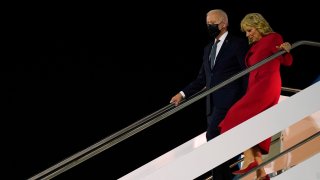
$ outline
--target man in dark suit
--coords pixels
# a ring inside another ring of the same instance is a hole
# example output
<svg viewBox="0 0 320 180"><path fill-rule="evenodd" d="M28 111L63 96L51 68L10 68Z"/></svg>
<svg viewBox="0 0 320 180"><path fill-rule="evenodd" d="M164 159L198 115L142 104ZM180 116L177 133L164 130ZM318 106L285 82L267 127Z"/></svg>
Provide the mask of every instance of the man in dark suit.
<svg viewBox="0 0 320 180"><path fill-rule="evenodd" d="M177 106L185 98L189 97L204 88L208 89L213 87L233 76L246 68L244 59L248 49L248 42L244 39L231 35L228 31L228 16L223 10L219 9L208 11L206 20L210 36L212 37L212 41L204 48L203 62L198 75L197 78L184 88L178 93L172 97L170 102ZM247 81L247 76L238 79L214 92L206 97L207 128L206 137L208 141L214 138L220 134L218 126L221 121L225 116L229 108L238 100L242 97L246 89ZM235 176L231 173L236 169L230 169L230 164L235 162L239 157L235 157L212 170L212 178L215 180L231 180Z"/></svg>

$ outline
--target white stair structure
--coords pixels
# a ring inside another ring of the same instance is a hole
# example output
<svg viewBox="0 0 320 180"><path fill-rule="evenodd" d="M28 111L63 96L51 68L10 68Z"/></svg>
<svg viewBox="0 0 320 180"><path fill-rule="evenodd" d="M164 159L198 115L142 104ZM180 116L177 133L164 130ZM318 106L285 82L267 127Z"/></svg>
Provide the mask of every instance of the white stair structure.
<svg viewBox="0 0 320 180"><path fill-rule="evenodd" d="M278 180L300 180L304 179L309 180L320 180L320 172L319 167L320 157L320 153L317 154L313 156L313 157L306 160L293 167L286 171L286 172L274 177L274 178L271 179Z"/></svg>
<svg viewBox="0 0 320 180"><path fill-rule="evenodd" d="M312 118L316 128L314 130L319 133L320 119L320 82L318 82L288 98L283 97L281 102L256 116L232 129L227 132L208 142L206 141L204 133L146 164L126 175L120 178L120 180L165 180L194 179L238 154L269 137L274 135L279 132L288 132L289 127L303 120ZM320 175L320 168L306 168L309 164L314 164L315 160L307 160L305 164L297 165L293 168L281 174L276 178L297 177L289 174L294 174L298 171L304 170L308 170L308 174L319 179ZM316 149L309 155L310 158L314 157L319 159L320 145L318 142L311 146ZM286 156L286 168L290 168L289 158L290 154ZM287 136L283 133L282 139ZM273 170L269 168L269 173Z"/></svg>

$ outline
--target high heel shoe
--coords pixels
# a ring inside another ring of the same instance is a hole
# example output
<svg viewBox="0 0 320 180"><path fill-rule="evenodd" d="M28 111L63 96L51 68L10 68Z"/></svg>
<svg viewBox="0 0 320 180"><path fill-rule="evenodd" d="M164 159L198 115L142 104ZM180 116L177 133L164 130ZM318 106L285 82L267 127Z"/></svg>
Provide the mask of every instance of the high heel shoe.
<svg viewBox="0 0 320 180"><path fill-rule="evenodd" d="M270 180L270 179L269 175L265 175L265 176L259 178L256 180Z"/></svg>
<svg viewBox="0 0 320 180"><path fill-rule="evenodd" d="M254 161L250 163L246 168L242 169L241 169L237 171L232 172L233 174L238 175L243 174L258 166L258 162L256 161Z"/></svg>

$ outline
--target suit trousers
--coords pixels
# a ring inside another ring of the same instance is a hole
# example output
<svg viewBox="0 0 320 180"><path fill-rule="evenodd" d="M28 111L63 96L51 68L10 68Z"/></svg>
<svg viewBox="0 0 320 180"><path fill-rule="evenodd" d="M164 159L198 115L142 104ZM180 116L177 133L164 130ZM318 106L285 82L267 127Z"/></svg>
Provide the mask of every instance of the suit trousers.
<svg viewBox="0 0 320 180"><path fill-rule="evenodd" d="M228 108L213 108L213 113L208 116L207 117L207 130L206 135L207 141L208 141L220 135L220 132L218 128L219 123L223 120L228 110ZM237 156L227 161L211 170L211 174L213 178L213 180L231 180L236 176L231 173L234 171L239 170L239 167L237 166L230 168L230 165L236 162L240 157L240 155Z"/></svg>

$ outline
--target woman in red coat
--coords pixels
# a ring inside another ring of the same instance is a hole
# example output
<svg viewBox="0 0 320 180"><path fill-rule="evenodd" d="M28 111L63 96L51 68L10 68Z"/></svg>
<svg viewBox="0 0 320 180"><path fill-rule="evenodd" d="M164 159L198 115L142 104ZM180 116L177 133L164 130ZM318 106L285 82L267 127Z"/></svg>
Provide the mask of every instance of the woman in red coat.
<svg viewBox="0 0 320 180"><path fill-rule="evenodd" d="M250 72L247 91L243 97L230 108L225 118L219 125L222 134L223 133L278 103L281 91L281 87L280 64L290 66L292 63L292 55L286 52L285 54L274 59ZM245 16L241 22L241 30L245 32L251 46L246 56L246 65L249 67L277 52L281 49L289 52L292 46L288 43L284 43L281 35L273 31L268 22L264 19L262 15L257 13L250 13ZM242 174L257 166L262 163L262 154L268 154L270 145L271 139L270 137L257 145L243 152L244 158L242 169L238 171L234 172L234 174ZM262 168L256 171L257 179L269 179L269 176L267 176L265 170Z"/></svg>

